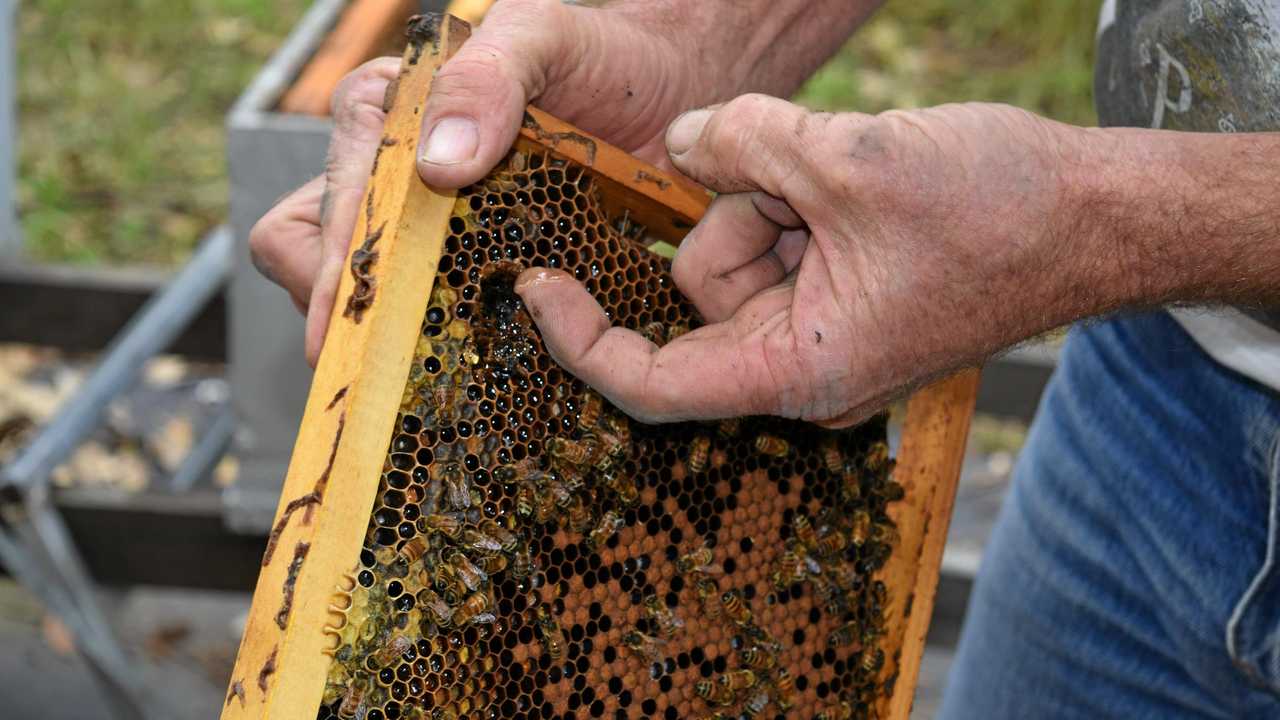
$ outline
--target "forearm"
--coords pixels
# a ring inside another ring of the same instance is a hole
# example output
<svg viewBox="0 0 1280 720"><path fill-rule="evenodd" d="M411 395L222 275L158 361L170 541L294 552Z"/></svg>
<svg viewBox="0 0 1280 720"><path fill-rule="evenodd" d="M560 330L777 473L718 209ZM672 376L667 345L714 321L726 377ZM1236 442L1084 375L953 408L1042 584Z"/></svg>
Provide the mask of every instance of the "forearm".
<svg viewBox="0 0 1280 720"><path fill-rule="evenodd" d="M1280 146L1280 133L1217 134L1121 129L1087 130L1087 161L1077 168L1081 192L1075 203L1082 249L1092 250L1095 258L1081 258L1085 275L1109 284L1113 291L1096 299L1116 307L1173 303L1223 303L1259 306L1280 305Z"/></svg>
<svg viewBox="0 0 1280 720"><path fill-rule="evenodd" d="M818 70L884 0L744 0L736 2L707 2L703 0L625 0L609 4L608 9L655 18L665 35L683 45L695 62L687 71L707 81L708 102L727 99L750 91L789 98L814 71Z"/></svg>

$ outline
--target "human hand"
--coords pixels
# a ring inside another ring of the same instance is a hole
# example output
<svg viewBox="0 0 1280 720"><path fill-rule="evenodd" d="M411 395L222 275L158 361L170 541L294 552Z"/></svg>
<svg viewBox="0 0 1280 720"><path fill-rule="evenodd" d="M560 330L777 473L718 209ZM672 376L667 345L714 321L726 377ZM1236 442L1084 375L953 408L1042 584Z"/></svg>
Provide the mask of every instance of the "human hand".
<svg viewBox="0 0 1280 720"><path fill-rule="evenodd" d="M492 8L485 22L436 75L424 113L419 170L426 183L441 187L461 187L482 177L508 151L519 129L527 102L537 97L539 106L625 149L655 161L666 162L661 133L677 112L728 94L702 74L688 72L698 48L693 37L681 43L679 33L667 32L675 23L656 10L624 5L610 11L565 5L557 0L506 0ZM325 173L282 200L257 223L250 234L251 253L258 269L288 292L295 305L307 315L305 349L307 359L314 367L323 344L338 285L385 118L381 105L386 86L398 71L398 59L384 58L369 62L346 77L334 93L333 108L334 129Z"/></svg>
<svg viewBox="0 0 1280 720"><path fill-rule="evenodd" d="M813 113L774 97L744 96L715 109L688 112L673 123L665 138L675 168L721 193L682 244L673 263L674 281L709 323L659 348L636 332L614 327L586 289L560 270L529 269L516 285L555 360L635 418L651 422L766 414L803 418L836 427L857 422L911 389L1032 335L1098 309L1095 293L1065 259L1090 253L1065 241L1077 210L1071 189L1084 132L1004 105L967 104L877 115Z"/></svg>

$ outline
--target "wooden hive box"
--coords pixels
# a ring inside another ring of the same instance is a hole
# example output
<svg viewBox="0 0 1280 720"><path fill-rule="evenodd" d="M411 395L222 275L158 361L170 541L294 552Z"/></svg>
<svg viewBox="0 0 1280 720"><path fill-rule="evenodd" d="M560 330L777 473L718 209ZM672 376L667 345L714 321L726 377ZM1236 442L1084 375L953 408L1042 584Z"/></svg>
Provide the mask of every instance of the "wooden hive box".
<svg viewBox="0 0 1280 720"><path fill-rule="evenodd" d="M908 401L897 468L889 460L884 417L843 433L771 418L653 427L632 422L553 364L510 285L521 268L542 263L574 272L620 324L671 342L699 321L672 286L668 262L641 242L678 243L709 203L709 194L532 108L511 154L484 181L456 193L428 188L417 177L414 160L421 110L434 71L467 37L466 23L437 16L413 19L399 77L387 94L388 121L315 377L224 707L223 718L462 718L906 717L909 711L976 390L977 371L965 372L920 391Z"/></svg>

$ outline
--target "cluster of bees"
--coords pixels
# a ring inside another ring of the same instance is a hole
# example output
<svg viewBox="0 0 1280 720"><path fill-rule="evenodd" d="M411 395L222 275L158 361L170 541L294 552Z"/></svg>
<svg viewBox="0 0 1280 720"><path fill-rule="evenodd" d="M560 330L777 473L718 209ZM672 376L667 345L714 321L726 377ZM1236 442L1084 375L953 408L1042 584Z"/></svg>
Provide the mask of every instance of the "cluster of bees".
<svg viewBox="0 0 1280 720"><path fill-rule="evenodd" d="M713 720L814 712L819 720L867 718L885 655L880 649L888 591L871 576L885 563L897 538L884 506L901 497L880 426L856 435L815 435L806 427L763 418L661 427L638 426L554 366L509 284L519 266L546 265L572 272L615 318L660 346L686 333L696 314L675 292L666 267L626 240L643 231L628 219L607 221L597 192L580 169L543 156L515 153L508 167L460 194L401 405L360 564L332 600L329 653L333 657L319 717L358 720L480 720L507 715L549 720L576 706L581 719L608 676L630 672L613 664L634 657L664 668L666 686L640 679L630 709L615 690L602 717L672 717L677 708ZM811 594L825 630L804 641L775 637L770 610L755 616L749 599L772 590L771 598ZM727 513L750 501L773 537L758 587L740 580L738 548ZM609 584L603 610L607 617L612 599L628 592L641 619L609 628L573 597L588 579ZM796 652L826 651L846 664L818 679L789 660ZM617 569L639 558L661 560L663 550L676 573ZM672 682L688 684L668 706L659 705ZM638 539L621 548L615 538L627 526ZM686 473L672 474L682 455Z"/></svg>
<svg viewBox="0 0 1280 720"><path fill-rule="evenodd" d="M622 465L630 456L632 445L629 421L620 414L603 410L605 403L599 395L587 390L583 398L578 419L581 439L554 437L547 441L548 469L539 469L531 459L503 471L503 480L517 483L516 512L523 519L541 524L559 520L570 531L586 534L590 547L601 547L623 524L618 509L633 506L640 495L633 477L622 471ZM597 514L602 502L610 509Z"/></svg>

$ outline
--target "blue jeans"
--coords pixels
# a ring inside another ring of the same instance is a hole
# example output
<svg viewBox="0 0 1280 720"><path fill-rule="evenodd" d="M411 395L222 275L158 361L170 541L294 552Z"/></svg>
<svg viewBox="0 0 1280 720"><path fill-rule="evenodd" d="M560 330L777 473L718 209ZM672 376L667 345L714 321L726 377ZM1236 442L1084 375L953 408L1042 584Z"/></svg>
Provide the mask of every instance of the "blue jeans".
<svg viewBox="0 0 1280 720"><path fill-rule="evenodd" d="M1280 497L1280 396L1212 362L1167 314L1156 312L1076 327L1072 332L1034 423L974 589L940 717L947 720L1017 718L1280 718Z"/></svg>

